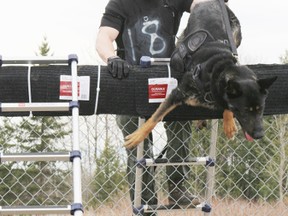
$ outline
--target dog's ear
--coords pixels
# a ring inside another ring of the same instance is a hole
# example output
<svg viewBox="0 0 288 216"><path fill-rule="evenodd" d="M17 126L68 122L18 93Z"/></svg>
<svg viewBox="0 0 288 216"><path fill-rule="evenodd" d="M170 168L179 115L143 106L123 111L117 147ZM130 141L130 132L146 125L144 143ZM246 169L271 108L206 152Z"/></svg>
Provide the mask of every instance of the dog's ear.
<svg viewBox="0 0 288 216"><path fill-rule="evenodd" d="M234 98L238 97L242 95L242 92L240 84L237 81L233 80L228 80L227 83L227 85L225 89L226 91L227 96L230 98Z"/></svg>
<svg viewBox="0 0 288 216"><path fill-rule="evenodd" d="M277 78L277 76L272 76L274 77L259 79L257 82L260 87L260 91L265 94L267 93L267 89L272 85Z"/></svg>

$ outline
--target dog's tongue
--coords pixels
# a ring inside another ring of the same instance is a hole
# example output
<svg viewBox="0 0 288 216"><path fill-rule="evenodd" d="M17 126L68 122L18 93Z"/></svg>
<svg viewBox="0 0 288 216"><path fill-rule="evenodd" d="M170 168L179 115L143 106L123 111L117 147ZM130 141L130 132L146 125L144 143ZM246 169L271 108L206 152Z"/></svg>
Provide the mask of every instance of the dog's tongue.
<svg viewBox="0 0 288 216"><path fill-rule="evenodd" d="M248 141L252 142L254 140L246 131L245 133L245 137L247 140Z"/></svg>

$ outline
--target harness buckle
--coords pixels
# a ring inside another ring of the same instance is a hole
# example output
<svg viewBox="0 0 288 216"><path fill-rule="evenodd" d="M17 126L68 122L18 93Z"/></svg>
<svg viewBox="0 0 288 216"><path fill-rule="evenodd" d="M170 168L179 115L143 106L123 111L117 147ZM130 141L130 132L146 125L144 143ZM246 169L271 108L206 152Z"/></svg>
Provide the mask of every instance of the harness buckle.
<svg viewBox="0 0 288 216"><path fill-rule="evenodd" d="M214 103L213 96L211 91L208 91L210 92L206 92L204 95L204 99L206 103L207 102L209 104L213 104Z"/></svg>
<svg viewBox="0 0 288 216"><path fill-rule="evenodd" d="M194 80L199 79L199 75L201 70L201 65L199 64L197 65L195 65L197 66L193 69L192 74Z"/></svg>
<svg viewBox="0 0 288 216"><path fill-rule="evenodd" d="M236 63L238 63L239 59L238 54L236 53L232 53L233 58L235 59Z"/></svg>

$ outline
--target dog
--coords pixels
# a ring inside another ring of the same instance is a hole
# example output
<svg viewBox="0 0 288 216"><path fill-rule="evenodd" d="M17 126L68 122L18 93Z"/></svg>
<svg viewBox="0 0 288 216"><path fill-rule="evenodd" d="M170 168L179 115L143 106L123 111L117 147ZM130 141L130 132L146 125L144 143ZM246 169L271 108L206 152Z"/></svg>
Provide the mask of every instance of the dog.
<svg viewBox="0 0 288 216"><path fill-rule="evenodd" d="M211 109L223 109L223 126L224 132L228 139L232 139L237 131L234 116L239 123L244 133L245 138L250 141L264 137L263 122L263 113L268 92L268 88L273 84L277 77L271 77L262 79L258 79L255 73L246 66L239 65L231 44L228 39L224 17L219 0L194 0L191 6L190 16L182 37L171 57L170 65L175 70L184 72L180 83L160 105L150 118L137 130L133 133L125 137L124 147L129 148L133 148L146 138L156 125L160 121L170 112L177 107L185 103L190 106L199 106ZM241 33L241 27L238 19L226 4L226 9L229 16L229 20L235 48L239 46L242 38Z"/></svg>

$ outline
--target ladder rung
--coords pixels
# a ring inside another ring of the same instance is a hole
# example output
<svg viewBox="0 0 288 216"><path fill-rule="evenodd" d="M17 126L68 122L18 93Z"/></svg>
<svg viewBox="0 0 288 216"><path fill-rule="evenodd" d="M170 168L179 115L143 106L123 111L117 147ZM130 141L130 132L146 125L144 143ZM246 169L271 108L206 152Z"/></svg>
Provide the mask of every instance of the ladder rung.
<svg viewBox="0 0 288 216"><path fill-rule="evenodd" d="M152 58L148 56L142 56L140 59L140 65L143 67L149 67L151 65L166 65L170 63L170 58Z"/></svg>
<svg viewBox="0 0 288 216"><path fill-rule="evenodd" d="M152 212L164 210L174 210L191 209L195 209L200 210L204 212L211 212L211 206L208 204L204 202L196 206L190 205L191 206L174 205L144 205L143 208L144 212Z"/></svg>
<svg viewBox="0 0 288 216"><path fill-rule="evenodd" d="M70 103L68 102L56 102L52 103L46 102L48 103L1 103L1 112L19 112L38 111L69 111L70 107Z"/></svg>
<svg viewBox="0 0 288 216"><path fill-rule="evenodd" d="M5 153L0 152L0 162L4 162L21 161L69 161L71 157L71 153L70 152L66 152L60 153L62 152L56 153L53 152L51 153L9 153L3 154Z"/></svg>
<svg viewBox="0 0 288 216"><path fill-rule="evenodd" d="M65 206L14 206L0 206L0 215L23 214L65 214L70 214L71 210L71 206L69 205Z"/></svg>
<svg viewBox="0 0 288 216"><path fill-rule="evenodd" d="M170 163L168 159L164 158L153 159L145 158L138 162L140 165L149 166L168 166L187 165L199 165L214 166L215 164L214 160L209 157L197 157L193 158L190 158L186 160L180 160L171 162Z"/></svg>
<svg viewBox="0 0 288 216"><path fill-rule="evenodd" d="M2 57L2 64L8 64L6 65L17 64L67 64L69 63L69 59L66 57L57 57L59 58L53 57L40 56L38 57L26 58L20 57L22 58L16 57L16 58L11 57L7 58Z"/></svg>

